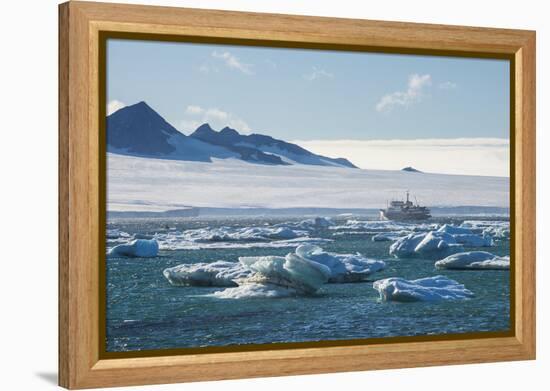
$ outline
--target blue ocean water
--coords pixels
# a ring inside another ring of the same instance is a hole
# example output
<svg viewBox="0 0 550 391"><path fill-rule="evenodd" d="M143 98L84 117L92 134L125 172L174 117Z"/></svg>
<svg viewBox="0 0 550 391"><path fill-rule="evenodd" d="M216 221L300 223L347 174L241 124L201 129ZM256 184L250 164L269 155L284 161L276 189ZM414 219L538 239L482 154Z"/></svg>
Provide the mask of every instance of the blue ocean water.
<svg viewBox="0 0 550 391"><path fill-rule="evenodd" d="M285 255L295 248L245 247L163 250L154 258L109 258L106 263L107 301L106 324L107 351L131 351L175 348L349 339L360 339L378 337L447 334L487 331L508 331L510 327L510 273L506 271L456 271L435 269L433 259L398 259L388 256L390 242L372 242L372 233L336 232L320 227L309 236L333 240L321 244L324 250L340 253L359 252L365 256L384 260L387 265L383 271L373 274L371 280L359 283L337 284L325 284L316 295L308 297L220 299L207 295L225 288L171 286L162 274L163 269L185 263L212 262L217 260L236 261L239 256L270 255ZM472 299L434 303L419 302L409 303L380 302L377 291L372 288L372 281L390 276L414 279L442 274L463 284L476 295ZM203 219L196 218L164 220L154 219L109 220L109 228L144 237L166 230L186 230L207 227L252 227L291 221L291 218ZM499 255L509 255L509 240L499 240L494 247L480 249ZM461 220L441 219L437 222L459 224Z"/></svg>

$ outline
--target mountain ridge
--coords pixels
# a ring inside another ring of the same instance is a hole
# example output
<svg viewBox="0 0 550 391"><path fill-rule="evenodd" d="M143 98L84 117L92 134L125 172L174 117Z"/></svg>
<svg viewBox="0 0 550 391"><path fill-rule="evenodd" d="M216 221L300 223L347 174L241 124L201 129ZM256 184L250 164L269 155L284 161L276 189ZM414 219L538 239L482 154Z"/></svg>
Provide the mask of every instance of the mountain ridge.
<svg viewBox="0 0 550 391"><path fill-rule="evenodd" d="M313 153L297 145L265 135L256 133L245 135L227 126L219 131L213 130L208 123L204 123L188 136L180 132L168 122L145 102L143 101L120 109L108 116L106 120L107 130L107 152L133 156L192 161L211 162L213 158L223 159L228 158L236 158L251 163L273 165L288 165L299 164L358 168L345 158L331 158Z"/></svg>

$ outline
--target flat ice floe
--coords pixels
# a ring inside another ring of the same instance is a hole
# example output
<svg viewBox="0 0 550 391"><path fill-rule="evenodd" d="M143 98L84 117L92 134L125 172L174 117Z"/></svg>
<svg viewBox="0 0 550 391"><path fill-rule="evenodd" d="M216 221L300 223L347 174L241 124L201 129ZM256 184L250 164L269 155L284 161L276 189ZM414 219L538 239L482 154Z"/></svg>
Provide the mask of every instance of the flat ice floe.
<svg viewBox="0 0 550 391"><path fill-rule="evenodd" d="M250 282L236 288L231 288L216 292L210 295L213 297L225 299L261 298L277 298L295 296L298 294L294 289L287 287L283 287L272 284Z"/></svg>
<svg viewBox="0 0 550 391"><path fill-rule="evenodd" d="M146 235L157 241L161 250L190 250L213 249L244 248L293 248L305 243L314 244L320 244L333 241L332 239L310 237L308 231L290 228L285 226L272 227L224 227L192 229L181 231L173 230ZM132 236L128 235L109 239L109 244L125 244L139 235Z"/></svg>
<svg viewBox="0 0 550 391"><path fill-rule="evenodd" d="M158 255L159 247L157 240L136 239L128 244L121 244L114 247L107 253L107 257L155 257Z"/></svg>
<svg viewBox="0 0 550 391"><path fill-rule="evenodd" d="M162 273L172 285L179 286L205 286L228 287L233 287L238 286L236 281L250 276L251 270L247 269L240 263L223 261L217 261L210 263L182 264L177 266L165 269Z"/></svg>
<svg viewBox="0 0 550 391"><path fill-rule="evenodd" d="M315 218L306 219L299 222L290 222L282 223L274 225L274 227L279 227L296 228L304 230L308 230L325 229L330 227L334 225L334 223L331 218L327 217L313 217Z"/></svg>
<svg viewBox="0 0 550 391"><path fill-rule="evenodd" d="M381 270L386 266L383 261L365 258L360 253L352 254L342 254L326 252L320 247L311 245L301 245L296 250L296 254L301 257L327 266L330 270L331 274L329 278L329 282L355 282L364 280L373 273Z"/></svg>
<svg viewBox="0 0 550 391"><path fill-rule="evenodd" d="M481 251L474 251L470 252L465 252L454 254L436 262L435 267L439 268L461 270L509 270L510 266L510 261L509 257L500 257L489 252Z"/></svg>
<svg viewBox="0 0 550 391"><path fill-rule="evenodd" d="M390 247L389 254L399 258L415 257L438 258L447 256L454 253L460 252L464 250L463 246L456 241L454 236L445 232L431 231L426 233L410 234L394 242Z"/></svg>
<svg viewBox="0 0 550 391"><path fill-rule="evenodd" d="M435 302L447 300L455 300L466 299L474 296L472 292L467 289L461 283L443 276L440 275L432 277L428 277L415 280L408 280L396 277L379 280L373 283L373 288L379 292L380 298L383 301L414 302L418 301Z"/></svg>

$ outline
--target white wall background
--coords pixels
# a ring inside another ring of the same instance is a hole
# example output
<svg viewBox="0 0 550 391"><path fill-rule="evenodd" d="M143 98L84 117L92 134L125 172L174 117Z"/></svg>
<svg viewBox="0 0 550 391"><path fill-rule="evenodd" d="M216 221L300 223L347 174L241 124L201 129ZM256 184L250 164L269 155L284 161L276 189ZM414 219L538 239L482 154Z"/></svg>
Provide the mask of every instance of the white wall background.
<svg viewBox="0 0 550 391"><path fill-rule="evenodd" d="M1 161L0 224L2 249L1 262L1 284L0 359L2 363L1 390L38 390L55 388L57 364L57 0L3 1L0 6L2 18L0 25L2 44L2 57L0 61L1 131L0 156ZM143 0L136 3L297 14L528 29L537 30L538 169L538 320L538 360L534 362L520 362L308 376L173 385L141 388L160 390L223 390L340 389L478 390L483 389L513 390L545 387L537 385L549 378L550 365L548 287L550 254L544 243L550 233L544 222L549 216L549 208L543 201L550 202L550 187L547 171L550 165L550 155L544 153L550 146L548 131L548 52L550 31L544 2L532 0L514 1L490 1L468 0L453 1L403 0L384 1L254 0Z"/></svg>

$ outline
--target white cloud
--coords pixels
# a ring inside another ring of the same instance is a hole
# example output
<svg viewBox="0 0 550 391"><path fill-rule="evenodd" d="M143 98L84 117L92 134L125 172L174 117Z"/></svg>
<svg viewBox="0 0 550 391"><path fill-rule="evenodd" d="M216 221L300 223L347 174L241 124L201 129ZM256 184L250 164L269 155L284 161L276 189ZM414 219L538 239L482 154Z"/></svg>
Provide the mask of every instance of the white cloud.
<svg viewBox="0 0 550 391"><path fill-rule="evenodd" d="M455 89L459 86L455 83L450 81L446 81L441 83L437 86L441 89L449 90L451 89Z"/></svg>
<svg viewBox="0 0 550 391"><path fill-rule="evenodd" d="M409 165L424 172L464 175L509 176L509 140L501 138L456 138L454 139L426 139L404 140L326 140L292 141L295 143L315 153L331 157L345 157L361 168L384 170L398 170Z"/></svg>
<svg viewBox="0 0 550 391"><path fill-rule="evenodd" d="M188 105L185 111L188 114L194 115L196 114L200 114L204 112L204 108L203 110L200 106L194 105Z"/></svg>
<svg viewBox="0 0 550 391"><path fill-rule="evenodd" d="M185 112L186 118L180 121L180 129L188 133L192 132L199 126L204 123L208 123L215 129L220 129L226 126L228 126L237 130L241 133L249 133L251 130L250 126L242 119L232 113L216 108L206 108L196 105L190 105L186 107Z"/></svg>
<svg viewBox="0 0 550 391"><path fill-rule="evenodd" d="M399 91L384 95L378 102L375 107L378 112L387 112L396 106L404 106L406 107L418 101L422 98L423 89L431 85L431 75L427 74L423 75L413 74L409 76L407 88L405 91Z"/></svg>
<svg viewBox="0 0 550 391"><path fill-rule="evenodd" d="M323 69L315 67L312 67L312 72L308 73L303 76L305 80L312 81L322 78L333 78L334 76L333 74L328 72Z"/></svg>
<svg viewBox="0 0 550 391"><path fill-rule="evenodd" d="M126 104L122 102L115 99L108 102L107 107L107 115L111 115L113 113L126 106Z"/></svg>
<svg viewBox="0 0 550 391"><path fill-rule="evenodd" d="M204 64L198 67L199 72L206 74L213 73L217 73L219 72L219 68L210 64Z"/></svg>
<svg viewBox="0 0 550 391"><path fill-rule="evenodd" d="M227 67L237 70L245 74L253 74L252 67L254 65L241 62L236 56L227 51L222 52L214 51L211 55L215 58L223 61Z"/></svg>

